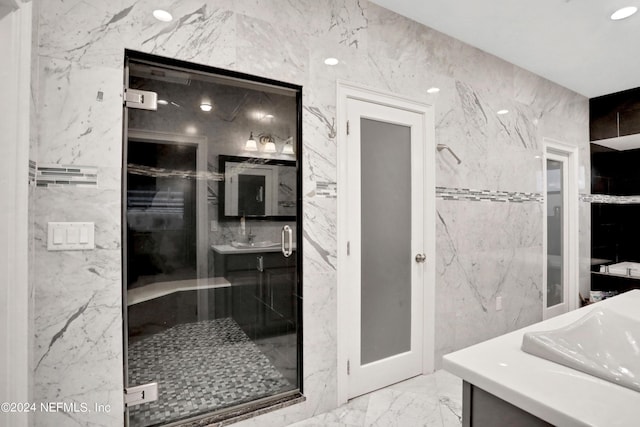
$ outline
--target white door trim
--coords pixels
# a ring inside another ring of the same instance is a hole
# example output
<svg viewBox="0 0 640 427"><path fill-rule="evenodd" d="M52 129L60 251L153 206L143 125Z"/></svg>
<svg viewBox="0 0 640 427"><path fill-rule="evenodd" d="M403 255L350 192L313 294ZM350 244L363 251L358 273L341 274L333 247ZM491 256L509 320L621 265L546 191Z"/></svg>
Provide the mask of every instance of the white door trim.
<svg viewBox="0 0 640 427"><path fill-rule="evenodd" d="M579 213L578 208L579 196L578 192L579 178L578 155L579 151L577 146L548 138L543 138L544 149L543 166L543 190L545 194L543 205L543 296L542 310L543 320L553 316L547 308L547 294L546 290L547 282L547 223L546 219L547 211L547 200L546 195L547 185L546 161L549 154L566 158L566 171L567 181L566 196L567 206L566 210L567 220L567 241L565 246L567 271L566 281L568 298L567 302L569 311L579 308Z"/></svg>
<svg viewBox="0 0 640 427"><path fill-rule="evenodd" d="M28 268L29 249L28 170L30 138L31 67L32 3L9 3L4 1L0 10L0 55L6 60L0 72L0 91L3 95L3 102L0 108L0 132L3 136L3 141L0 145L0 180L3 184L3 197L0 203L0 216L2 220L0 228L0 271L2 275L0 290L0 347L0 402L31 402L31 379L30 360L32 344L32 309ZM0 425L16 427L29 425L30 413L19 413L0 413Z"/></svg>
<svg viewBox="0 0 640 427"><path fill-rule="evenodd" d="M346 192L348 180L346 135L347 99L356 99L415 112L423 115L425 126L422 132L425 136L424 153L424 238L427 260L424 266L424 285L423 354L422 373L431 373L434 367L435 281L435 129L433 106L410 100L395 94L361 86L339 80L337 84L337 203L338 207L337 224L337 380L337 405L345 404L348 399L348 380L347 369L348 351L350 339L349 328L345 327L349 315L348 284L348 270L345 266L347 262L347 233L348 213Z"/></svg>
<svg viewBox="0 0 640 427"><path fill-rule="evenodd" d="M207 189L208 181L208 139L204 136L197 136L129 128L127 132L127 138L142 141L148 141L160 144L183 144L196 146L196 219L197 275L198 279L203 279L202 286L205 290L208 286L208 261L209 241ZM199 319L208 319L208 303L207 299L208 291L204 290L203 292L198 292L198 313Z"/></svg>
<svg viewBox="0 0 640 427"><path fill-rule="evenodd" d="M196 146L196 172L207 171L208 141L206 137L170 133L130 128L127 131L127 138L143 141L148 141L160 144L184 144ZM206 174L202 174L202 176L198 175L196 183L196 202L197 228L196 232L197 238L197 262L198 278L204 278L207 276L208 262L208 229L207 180Z"/></svg>

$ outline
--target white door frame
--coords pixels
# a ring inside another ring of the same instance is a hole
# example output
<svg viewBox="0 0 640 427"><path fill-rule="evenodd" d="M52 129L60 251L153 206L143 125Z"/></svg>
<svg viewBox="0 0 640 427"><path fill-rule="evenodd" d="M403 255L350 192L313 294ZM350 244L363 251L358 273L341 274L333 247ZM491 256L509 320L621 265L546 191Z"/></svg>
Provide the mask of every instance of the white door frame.
<svg viewBox="0 0 640 427"><path fill-rule="evenodd" d="M208 149L208 141L206 137L202 136L195 136L129 128L127 131L127 138L142 141L152 142L158 144L184 144L191 145L196 147L196 173L203 171L207 171ZM197 228L196 232L197 240L197 277L202 278L207 277L208 235L208 225L207 185L206 172L202 176L198 175L196 181L196 220Z"/></svg>
<svg viewBox="0 0 640 427"><path fill-rule="evenodd" d="M348 382L347 365L350 336L347 325L350 309L348 288L347 227L348 220L347 197L348 172L346 139L347 99L356 99L423 114L425 126L422 132L425 136L424 153L424 248L427 259L424 265L424 288L423 350L422 373L430 373L434 370L435 300L435 128L433 106L421 103L390 93L338 80L337 85L337 195L338 214L337 219L337 361L337 405L345 404L348 399Z"/></svg>
<svg viewBox="0 0 640 427"><path fill-rule="evenodd" d="M0 132L3 136L3 141L0 145L0 181L3 187L3 197L0 203L0 240L2 244L0 251L0 272L1 276L0 300L0 402L31 402L31 379L30 358L33 341L32 332L32 305L30 301L30 287L28 269L29 245L28 174L30 135L31 72L32 2L18 4L14 1L1 1L0 6L0 54L6 59L0 72L0 91L3 95L3 102L0 106ZM16 427L29 425L32 414L24 413L0 413L0 425Z"/></svg>
<svg viewBox="0 0 640 427"><path fill-rule="evenodd" d="M567 290L567 310L571 311L579 308L579 224L578 203L579 199L578 190L578 147L562 142L548 138L543 138L544 151L543 162L543 190L545 195L543 203L543 294L542 311L544 320L557 314L547 308L547 239L547 172L546 166L548 154L562 157L566 159L567 188L565 188L566 200L567 205L565 209L566 223L562 225L564 230L566 226L566 241L564 245L564 260L566 267L565 285Z"/></svg>
<svg viewBox="0 0 640 427"><path fill-rule="evenodd" d="M208 182L208 139L204 136L199 136L179 134L140 129L128 128L126 138L162 144L184 144L196 147L196 221L197 279L204 279L203 288L207 288L209 239L207 190ZM198 313L199 319L208 319L208 308L207 291L198 292Z"/></svg>

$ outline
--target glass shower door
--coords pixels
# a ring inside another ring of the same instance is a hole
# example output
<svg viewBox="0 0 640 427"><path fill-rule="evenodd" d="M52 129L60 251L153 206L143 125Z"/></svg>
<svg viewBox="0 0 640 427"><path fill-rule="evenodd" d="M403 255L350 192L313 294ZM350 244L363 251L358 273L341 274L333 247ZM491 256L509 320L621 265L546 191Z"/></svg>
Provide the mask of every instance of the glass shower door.
<svg viewBox="0 0 640 427"><path fill-rule="evenodd" d="M300 289L298 269L300 256L296 246L300 197L297 156L282 149L298 143L300 88L251 81L214 70L133 53L127 69L126 143L124 153L124 285L126 421L129 426L152 426L211 416L224 417L225 412L260 408L272 400L298 396L301 388L300 355ZM256 151L247 151L246 140L251 132L275 143L276 152L265 151L261 143ZM224 177L228 159L233 159L235 169L248 171L238 184ZM234 184L236 195L233 210L224 194L230 194ZM267 170L269 179L250 171Z"/></svg>

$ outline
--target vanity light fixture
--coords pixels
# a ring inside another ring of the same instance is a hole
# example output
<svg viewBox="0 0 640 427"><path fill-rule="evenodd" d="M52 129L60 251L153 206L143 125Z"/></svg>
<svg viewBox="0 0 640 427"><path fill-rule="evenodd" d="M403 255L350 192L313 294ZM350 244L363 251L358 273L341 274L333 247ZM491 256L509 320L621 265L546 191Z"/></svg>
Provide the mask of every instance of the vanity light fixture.
<svg viewBox="0 0 640 427"><path fill-rule="evenodd" d="M153 11L153 16L158 20L162 22L170 22L173 20L173 16L168 11L160 9L157 9Z"/></svg>
<svg viewBox="0 0 640 427"><path fill-rule="evenodd" d="M264 145L264 147L263 151L267 153L274 153L276 152L276 148L274 139L270 136L269 135L265 135L260 137L260 143Z"/></svg>
<svg viewBox="0 0 640 427"><path fill-rule="evenodd" d="M628 6L619 9L614 12L610 17L610 19L615 21L624 19L629 17L633 15L637 12L638 8L634 6Z"/></svg>
<svg viewBox="0 0 640 427"><path fill-rule="evenodd" d="M501 109L496 112L496 114L501 115L505 115L509 113L509 110L505 109Z"/></svg>
<svg viewBox="0 0 640 427"><path fill-rule="evenodd" d="M282 150L282 154L291 154L291 155L295 154L294 151L292 142L292 138L290 136L285 142Z"/></svg>
<svg viewBox="0 0 640 427"><path fill-rule="evenodd" d="M157 104L162 105L168 105L169 102L166 100L162 99L158 99L157 102Z"/></svg>
<svg viewBox="0 0 640 427"><path fill-rule="evenodd" d="M432 94L438 93L440 90L440 89L436 87L432 87L428 89L427 88L427 93Z"/></svg>
<svg viewBox="0 0 640 427"><path fill-rule="evenodd" d="M211 111L213 107L212 106L211 104L207 102L203 102L200 106L200 109L205 112L207 112Z"/></svg>
<svg viewBox="0 0 640 427"><path fill-rule="evenodd" d="M248 151L256 151L258 150L257 143L254 138L252 133L251 131L249 139L246 141L245 146L245 150Z"/></svg>
<svg viewBox="0 0 640 427"><path fill-rule="evenodd" d="M334 66L338 64L339 62L340 61L336 58L332 57L329 57L325 59L324 62L326 65Z"/></svg>

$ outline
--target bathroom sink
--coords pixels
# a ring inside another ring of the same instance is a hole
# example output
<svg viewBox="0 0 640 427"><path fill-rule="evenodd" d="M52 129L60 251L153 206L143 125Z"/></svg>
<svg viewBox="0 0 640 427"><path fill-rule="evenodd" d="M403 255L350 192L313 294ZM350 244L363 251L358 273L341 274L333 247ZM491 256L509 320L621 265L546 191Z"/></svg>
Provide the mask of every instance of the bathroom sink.
<svg viewBox="0 0 640 427"><path fill-rule="evenodd" d="M548 331L528 332L523 335L522 350L528 353L583 372L640 392L640 322L606 308L596 308L575 322L559 329Z"/></svg>
<svg viewBox="0 0 640 427"><path fill-rule="evenodd" d="M261 241L249 243L233 241L232 243L231 241L231 246L238 248L270 248L280 246L280 242L265 241Z"/></svg>

